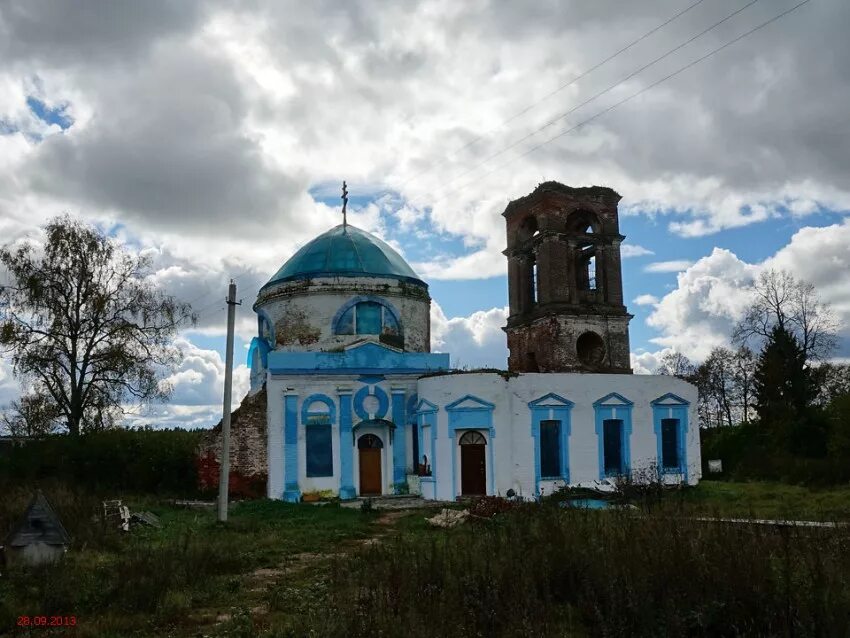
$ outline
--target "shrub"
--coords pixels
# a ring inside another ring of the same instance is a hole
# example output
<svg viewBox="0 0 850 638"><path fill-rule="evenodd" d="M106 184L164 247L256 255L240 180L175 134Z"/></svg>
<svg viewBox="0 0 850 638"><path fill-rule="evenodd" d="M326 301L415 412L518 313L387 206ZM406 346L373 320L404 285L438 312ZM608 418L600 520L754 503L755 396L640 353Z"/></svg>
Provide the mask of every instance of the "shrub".
<svg viewBox="0 0 850 638"><path fill-rule="evenodd" d="M48 479L54 479L96 490L106 490L181 494L194 493L197 485L196 450L201 435L200 431L170 430L110 430L73 437L68 435L53 435L12 448L0 466L0 482L31 483Z"/></svg>

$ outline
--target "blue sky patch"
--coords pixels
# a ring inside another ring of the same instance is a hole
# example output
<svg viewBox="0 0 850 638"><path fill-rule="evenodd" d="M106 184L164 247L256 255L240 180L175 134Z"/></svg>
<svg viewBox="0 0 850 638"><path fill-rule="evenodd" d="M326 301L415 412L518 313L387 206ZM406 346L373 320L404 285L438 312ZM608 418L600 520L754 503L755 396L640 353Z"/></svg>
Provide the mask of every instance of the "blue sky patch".
<svg viewBox="0 0 850 638"><path fill-rule="evenodd" d="M54 108L48 107L44 101L32 96L28 96L26 101L29 108L38 118L47 123L58 125L62 130L66 130L71 127L74 122L73 118L65 112L69 104L64 103Z"/></svg>

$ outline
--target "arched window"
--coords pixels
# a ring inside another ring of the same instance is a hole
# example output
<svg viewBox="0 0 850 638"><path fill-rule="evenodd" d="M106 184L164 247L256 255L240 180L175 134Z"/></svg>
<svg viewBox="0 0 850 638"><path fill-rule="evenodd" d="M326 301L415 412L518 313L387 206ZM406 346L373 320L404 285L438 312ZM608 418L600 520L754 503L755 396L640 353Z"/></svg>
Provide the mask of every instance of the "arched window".
<svg viewBox="0 0 850 638"><path fill-rule="evenodd" d="M485 437L478 431L469 431L462 435L459 441L459 445L485 445L486 441Z"/></svg>
<svg viewBox="0 0 850 638"><path fill-rule="evenodd" d="M350 305L342 311L335 323L334 332L339 335L401 335L401 329L396 315L388 306L377 301L369 300L363 300Z"/></svg>
<svg viewBox="0 0 850 638"><path fill-rule="evenodd" d="M365 434L358 439L358 449L383 449L383 444L380 438L373 434Z"/></svg>

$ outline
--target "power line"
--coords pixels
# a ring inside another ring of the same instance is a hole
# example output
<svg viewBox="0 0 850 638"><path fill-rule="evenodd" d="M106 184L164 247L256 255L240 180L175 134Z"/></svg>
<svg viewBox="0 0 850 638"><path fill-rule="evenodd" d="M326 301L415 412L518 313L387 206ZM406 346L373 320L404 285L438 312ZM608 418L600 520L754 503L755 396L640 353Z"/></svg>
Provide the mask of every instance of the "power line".
<svg viewBox="0 0 850 638"><path fill-rule="evenodd" d="M614 89L688 45L739 14L760 0L750 0L745 5L734 11L697 34L632 72L618 81L572 108L560 114L508 146L501 149L465 171L457 175L445 184L450 185L490 161L515 148L538 133L575 112L598 98Z"/></svg>
<svg viewBox="0 0 850 638"><path fill-rule="evenodd" d="M532 110L538 105L579 81L644 40L672 22L701 4L705 0L698 0L675 14L606 58L585 70L568 82L558 87L501 122L487 132L475 137L470 141L452 151L449 155L455 155L469 148L497 130ZM404 181L398 188L399 190L415 179L431 172L435 169L445 164L448 160L447 156Z"/></svg>
<svg viewBox="0 0 850 638"><path fill-rule="evenodd" d="M528 155L538 149L578 129L588 123L606 114L625 103L689 69L710 57L796 10L812 0L803 0L797 4L768 20L758 25L700 57L685 65L614 104L545 141L530 148L521 154L495 167L474 180L469 181L432 202L431 206L466 188L473 183L488 176L506 166Z"/></svg>

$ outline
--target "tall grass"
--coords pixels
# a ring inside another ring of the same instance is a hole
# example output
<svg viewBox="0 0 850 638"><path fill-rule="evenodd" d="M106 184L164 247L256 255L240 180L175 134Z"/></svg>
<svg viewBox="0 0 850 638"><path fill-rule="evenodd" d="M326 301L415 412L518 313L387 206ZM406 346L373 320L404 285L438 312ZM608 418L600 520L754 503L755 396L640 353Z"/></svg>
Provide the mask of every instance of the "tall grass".
<svg viewBox="0 0 850 638"><path fill-rule="evenodd" d="M627 513L567 511L552 507L528 506L493 521L450 532L409 537L374 546L352 561L339 561L332 570L326 609L305 621L322 636L555 636L583 634L602 636L733 636L746 635L845 636L850 626L850 533L846 530L772 528L699 522L660 515L636 517Z"/></svg>

